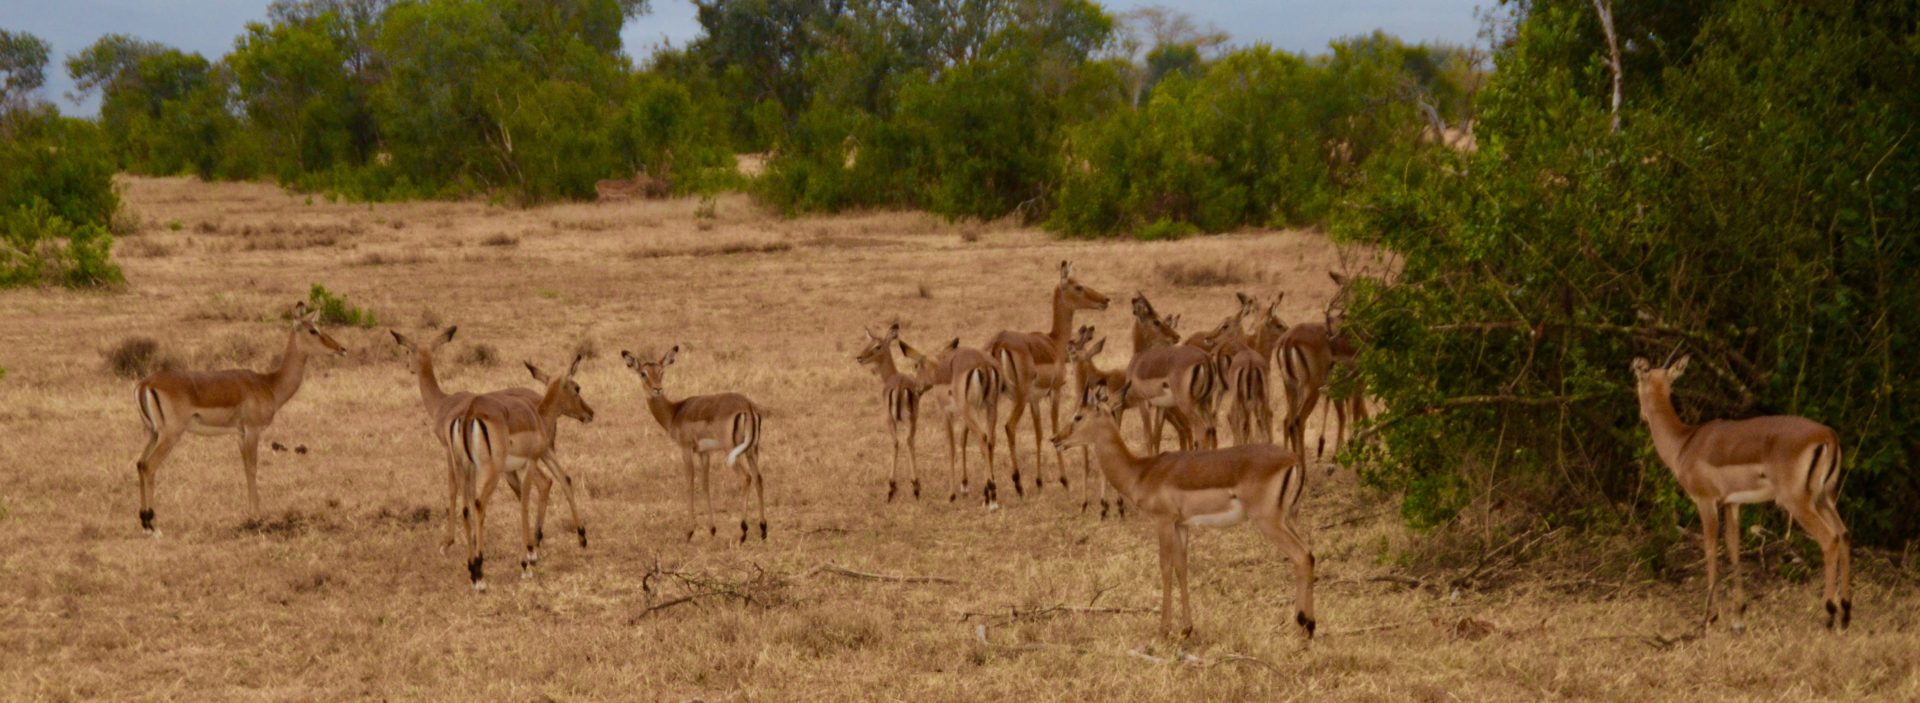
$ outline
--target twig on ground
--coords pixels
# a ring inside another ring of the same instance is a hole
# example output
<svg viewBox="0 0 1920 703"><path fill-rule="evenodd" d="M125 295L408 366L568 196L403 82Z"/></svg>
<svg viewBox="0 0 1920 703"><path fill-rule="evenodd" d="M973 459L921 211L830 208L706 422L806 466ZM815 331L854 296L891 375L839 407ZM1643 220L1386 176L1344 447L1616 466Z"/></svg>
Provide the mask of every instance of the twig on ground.
<svg viewBox="0 0 1920 703"><path fill-rule="evenodd" d="M1021 611L1018 607L1011 607L1004 613L962 612L961 623L974 618L991 619L1003 619L1007 621L1014 621L1045 618L1065 614L1149 614L1157 612L1155 609L1119 607L1090 607L1063 605L1056 605L1047 607Z"/></svg>
<svg viewBox="0 0 1920 703"><path fill-rule="evenodd" d="M957 580L945 577L918 575L894 575L871 573L852 570L829 563L822 563L800 574L802 578L812 576L819 573L827 573L858 579L891 582L918 583L959 584Z"/></svg>
<svg viewBox="0 0 1920 703"><path fill-rule="evenodd" d="M1431 621L1430 618L1417 618L1399 622L1379 624L1343 630L1331 631L1322 633L1320 637L1329 637L1342 636L1394 629Z"/></svg>

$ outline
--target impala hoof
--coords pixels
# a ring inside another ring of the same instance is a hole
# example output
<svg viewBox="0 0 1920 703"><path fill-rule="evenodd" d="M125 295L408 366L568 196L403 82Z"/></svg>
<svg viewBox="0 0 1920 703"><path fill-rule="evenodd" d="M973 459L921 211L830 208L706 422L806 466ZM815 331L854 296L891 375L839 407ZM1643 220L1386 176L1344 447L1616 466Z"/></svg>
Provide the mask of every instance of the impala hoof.
<svg viewBox="0 0 1920 703"><path fill-rule="evenodd" d="M579 543L582 548L586 548L588 546L587 533L585 527L578 527L577 530Z"/></svg>
<svg viewBox="0 0 1920 703"><path fill-rule="evenodd" d="M919 479L914 479L911 483L913 496L916 501L920 499L921 495L921 487Z"/></svg>
<svg viewBox="0 0 1920 703"><path fill-rule="evenodd" d="M897 483L889 480L886 498L886 502L892 503L897 493Z"/></svg>
<svg viewBox="0 0 1920 703"><path fill-rule="evenodd" d="M741 535L740 533L739 543L744 544L750 535L750 527L748 521L743 519L740 522Z"/></svg>
<svg viewBox="0 0 1920 703"><path fill-rule="evenodd" d="M1834 628L1837 614L1839 609L1835 602L1828 600L1825 604L1827 615L1826 627L1830 630Z"/></svg>
<svg viewBox="0 0 1920 703"><path fill-rule="evenodd" d="M1843 630L1847 629L1850 625L1852 605L1850 598L1841 600L1841 609L1840 628Z"/></svg>
<svg viewBox="0 0 1920 703"><path fill-rule="evenodd" d="M1024 497L1024 493L1021 481L1020 472L1016 471L1012 475L1012 483L1016 491L1016 495L1020 497ZM994 487L993 481L989 481L988 485L990 490Z"/></svg>
<svg viewBox="0 0 1920 703"><path fill-rule="evenodd" d="M1317 623L1314 619L1302 612L1296 611L1296 621L1303 630L1307 639L1311 640L1316 629Z"/></svg>
<svg viewBox="0 0 1920 703"><path fill-rule="evenodd" d="M709 525L709 537L717 537L717 525Z"/></svg>
<svg viewBox="0 0 1920 703"><path fill-rule="evenodd" d="M153 510L149 509L142 509L139 513L140 522L142 530L150 535L158 533L153 524L155 515Z"/></svg>
<svg viewBox="0 0 1920 703"><path fill-rule="evenodd" d="M544 542L544 534L543 527L535 530L535 539L534 541L536 545L543 544Z"/></svg>
<svg viewBox="0 0 1920 703"><path fill-rule="evenodd" d="M483 579L483 573L484 555L471 557L468 562L468 566L471 584L475 591L485 590L485 585Z"/></svg>
<svg viewBox="0 0 1920 703"><path fill-rule="evenodd" d="M686 534L686 539L689 543L693 540L697 530L689 530Z"/></svg>
<svg viewBox="0 0 1920 703"><path fill-rule="evenodd" d="M767 540L768 536L768 527L766 521L761 521L759 524L760 536L763 541Z"/></svg>

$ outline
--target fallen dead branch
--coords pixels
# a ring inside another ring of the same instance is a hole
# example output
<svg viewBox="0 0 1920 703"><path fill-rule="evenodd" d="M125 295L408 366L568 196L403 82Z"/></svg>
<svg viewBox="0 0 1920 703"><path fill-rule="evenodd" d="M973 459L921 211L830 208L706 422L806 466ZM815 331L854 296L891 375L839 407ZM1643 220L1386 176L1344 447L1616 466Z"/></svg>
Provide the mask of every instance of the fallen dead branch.
<svg viewBox="0 0 1920 703"><path fill-rule="evenodd" d="M677 606L709 599L735 600L741 604L767 609L786 602L785 591L788 585L787 580L762 568L757 564L751 564L753 573L741 579L729 579L702 573L686 572L664 569L657 563L642 577L642 588L648 602L645 608L628 619L631 625L655 613ZM682 594L655 602L655 596L670 586L676 587Z"/></svg>
<svg viewBox="0 0 1920 703"><path fill-rule="evenodd" d="M1395 629L1426 622L1430 622L1431 618L1417 618L1404 621L1367 626L1342 630L1330 631L1321 633L1320 637L1334 637L1343 636Z"/></svg>
<svg viewBox="0 0 1920 703"><path fill-rule="evenodd" d="M957 580L945 577L918 575L894 575L863 572L844 568L830 563L822 563L800 574L800 579L821 573L825 573L858 579L888 582L917 583L960 584Z"/></svg>
<svg viewBox="0 0 1920 703"><path fill-rule="evenodd" d="M1064 604L1026 610L1011 606L1006 613L963 612L960 622L965 622L973 618L990 619L998 619L1010 622L1015 621L1040 619L1069 614L1150 614L1158 611L1146 608L1072 606Z"/></svg>

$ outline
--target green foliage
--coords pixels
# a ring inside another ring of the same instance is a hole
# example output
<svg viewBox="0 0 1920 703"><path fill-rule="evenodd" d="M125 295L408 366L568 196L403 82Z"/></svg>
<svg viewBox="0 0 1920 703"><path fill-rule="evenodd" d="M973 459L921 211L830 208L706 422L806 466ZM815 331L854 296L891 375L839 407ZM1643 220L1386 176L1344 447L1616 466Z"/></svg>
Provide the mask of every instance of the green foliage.
<svg viewBox="0 0 1920 703"><path fill-rule="evenodd" d="M342 297L329 291L321 285L316 283L311 288L307 303L319 312L318 320L323 324L351 326L365 328L375 327L377 321L373 313L366 309L352 305Z"/></svg>
<svg viewBox="0 0 1920 703"><path fill-rule="evenodd" d="M5 76L0 81L0 110L25 100L25 96L37 90L44 84L45 76L44 70L49 58L50 46L43 40L31 34L0 29L0 76Z"/></svg>
<svg viewBox="0 0 1920 703"><path fill-rule="evenodd" d="M0 287L26 285L104 286L123 282L121 272L110 260L112 237L108 229L120 204L111 180L115 168L103 136L92 123L58 116L50 107L41 106L0 112L0 174Z"/></svg>
<svg viewBox="0 0 1920 703"><path fill-rule="evenodd" d="M1367 346L1359 371L1386 407L1363 476L1405 494L1404 513L1418 525L1445 521L1471 500L1489 500L1544 513L1633 522L1664 532L1691 510L1649 448L1634 396L1630 359L1691 352L1694 370L1679 382L1675 403L1688 421L1771 414L1802 414L1837 428L1846 447L1841 510L1861 542L1897 542L1920 528L1920 485L1912 471L1920 419L1900 401L1920 388L1906 361L1918 353L1920 249L1912 235L1920 161L1913 128L1920 117L1910 86L1920 84L1920 53L1887 48L1920 46L1911 7L1864 2L1808 5L1777 0L1734 0L1685 21L1626 2L1616 15L1622 37L1662 37L1629 70L1620 132L1610 129L1606 52L1588 2L1533 2L1479 101L1478 150L1470 154L1419 144L1396 145L1367 159L1353 203L1335 221L1336 236L1389 248L1401 263L1392 286L1363 285L1346 320Z"/></svg>

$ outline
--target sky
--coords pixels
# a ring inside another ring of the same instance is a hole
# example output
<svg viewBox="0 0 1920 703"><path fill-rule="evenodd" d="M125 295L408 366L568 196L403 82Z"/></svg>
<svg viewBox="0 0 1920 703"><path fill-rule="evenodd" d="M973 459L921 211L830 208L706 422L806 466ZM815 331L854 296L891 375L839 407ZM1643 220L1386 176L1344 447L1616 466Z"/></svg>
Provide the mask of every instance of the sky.
<svg viewBox="0 0 1920 703"><path fill-rule="evenodd" d="M53 57L43 95L69 114L84 115L97 111L97 98L76 105L64 96L73 88L61 62L106 33L122 33L170 45L215 59L229 51L247 22L264 20L269 0L0 0L0 28L31 33L51 43ZM1115 14L1146 5L1169 6L1227 31L1233 45L1267 44L1295 52L1320 53L1332 39L1383 30L1411 42L1438 40L1456 44L1473 44L1479 25L1474 10L1493 6L1497 0L1109 0L1102 4ZM622 34L628 54L642 59L660 45L683 46L700 32L690 0L654 0L652 13L630 21Z"/></svg>

